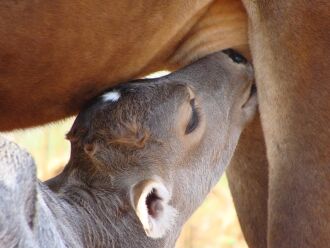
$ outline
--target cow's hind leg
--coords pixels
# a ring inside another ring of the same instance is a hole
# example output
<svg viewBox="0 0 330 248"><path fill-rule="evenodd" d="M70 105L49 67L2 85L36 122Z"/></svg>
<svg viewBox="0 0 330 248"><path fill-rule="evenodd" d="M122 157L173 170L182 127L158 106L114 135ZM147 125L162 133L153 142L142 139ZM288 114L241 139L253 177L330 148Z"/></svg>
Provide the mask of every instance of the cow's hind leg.
<svg viewBox="0 0 330 248"><path fill-rule="evenodd" d="M226 171L231 191L242 230L247 243L250 248L265 248L267 245L267 209L268 187L268 166L265 147L264 140L261 128L259 116L256 116L252 123L245 129L241 136L233 158L230 165Z"/></svg>
<svg viewBox="0 0 330 248"><path fill-rule="evenodd" d="M304 1L289 0L267 1L245 1L251 22L249 33L258 89L259 105L262 125L265 136L269 166L268 240L268 247L273 248L329 247L330 243L330 117L330 57L329 53L330 39L330 27L329 16L330 2L326 0Z"/></svg>

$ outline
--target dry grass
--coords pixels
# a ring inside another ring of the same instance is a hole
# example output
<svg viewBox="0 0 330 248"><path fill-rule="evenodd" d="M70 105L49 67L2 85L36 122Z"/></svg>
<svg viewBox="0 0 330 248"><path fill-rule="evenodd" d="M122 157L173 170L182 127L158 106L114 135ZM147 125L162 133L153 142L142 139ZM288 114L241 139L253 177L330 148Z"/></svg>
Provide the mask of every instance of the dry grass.
<svg viewBox="0 0 330 248"><path fill-rule="evenodd" d="M185 225L177 245L178 248L213 248L217 247L226 248L246 248L247 246L241 233L227 183L226 178L223 177L207 198L202 206L197 210L189 221ZM8 133L7 136L26 149L32 154L38 167L38 177L43 180L50 178L62 168L68 160L69 156L69 142L64 139L64 135L69 129L72 123L72 118L62 123L41 128L29 130L22 132Z"/></svg>

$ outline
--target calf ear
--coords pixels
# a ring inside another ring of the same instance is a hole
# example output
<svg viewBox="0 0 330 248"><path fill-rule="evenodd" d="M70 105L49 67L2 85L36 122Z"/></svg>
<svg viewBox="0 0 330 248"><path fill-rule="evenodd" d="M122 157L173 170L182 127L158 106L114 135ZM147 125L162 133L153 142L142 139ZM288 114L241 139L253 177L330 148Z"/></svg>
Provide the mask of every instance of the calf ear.
<svg viewBox="0 0 330 248"><path fill-rule="evenodd" d="M164 184L158 181L154 180L143 180L132 188L131 193L131 201L137 215L142 224L145 231L148 236L152 238L162 238L165 234L174 224L177 213L176 209L169 205L169 203L171 196Z"/></svg>

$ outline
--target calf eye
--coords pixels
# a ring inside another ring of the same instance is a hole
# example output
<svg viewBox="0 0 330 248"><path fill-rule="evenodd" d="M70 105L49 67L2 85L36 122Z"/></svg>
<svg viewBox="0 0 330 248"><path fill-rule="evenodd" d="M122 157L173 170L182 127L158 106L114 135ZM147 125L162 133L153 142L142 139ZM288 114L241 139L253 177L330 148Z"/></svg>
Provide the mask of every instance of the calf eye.
<svg viewBox="0 0 330 248"><path fill-rule="evenodd" d="M190 102L190 103L192 110L191 119L190 119L185 131L185 134L188 134L192 132L197 128L199 121L199 113L195 105L195 99L191 99Z"/></svg>

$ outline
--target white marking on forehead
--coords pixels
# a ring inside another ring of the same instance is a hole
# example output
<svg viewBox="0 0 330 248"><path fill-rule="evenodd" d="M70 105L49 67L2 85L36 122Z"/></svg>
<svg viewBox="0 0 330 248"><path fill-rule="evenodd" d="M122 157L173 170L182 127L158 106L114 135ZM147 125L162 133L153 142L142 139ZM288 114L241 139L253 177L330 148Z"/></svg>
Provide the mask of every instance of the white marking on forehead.
<svg viewBox="0 0 330 248"><path fill-rule="evenodd" d="M150 79L162 77L167 75L170 74L170 71L169 71L163 70L165 71L159 71L148 75L144 78Z"/></svg>
<svg viewBox="0 0 330 248"><path fill-rule="evenodd" d="M115 90L116 91L112 91L105 93L106 94L102 95L102 98L104 102L109 101L115 102L119 100L117 99L119 99L121 95L120 92Z"/></svg>

